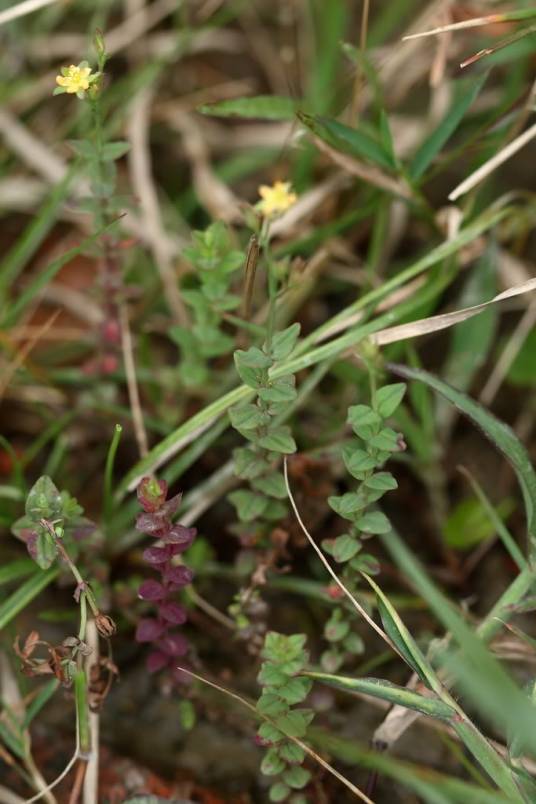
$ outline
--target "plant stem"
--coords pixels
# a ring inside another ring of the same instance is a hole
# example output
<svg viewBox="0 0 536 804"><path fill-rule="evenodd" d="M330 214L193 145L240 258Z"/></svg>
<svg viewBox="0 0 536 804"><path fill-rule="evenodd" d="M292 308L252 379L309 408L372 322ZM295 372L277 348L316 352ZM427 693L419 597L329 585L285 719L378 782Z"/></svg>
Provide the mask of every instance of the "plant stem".
<svg viewBox="0 0 536 804"><path fill-rule="evenodd" d="M115 424L114 431L107 455L104 475L103 508L103 518L106 523L109 520L112 512L113 502L112 488L114 463L117 450L122 432L122 428L120 424Z"/></svg>

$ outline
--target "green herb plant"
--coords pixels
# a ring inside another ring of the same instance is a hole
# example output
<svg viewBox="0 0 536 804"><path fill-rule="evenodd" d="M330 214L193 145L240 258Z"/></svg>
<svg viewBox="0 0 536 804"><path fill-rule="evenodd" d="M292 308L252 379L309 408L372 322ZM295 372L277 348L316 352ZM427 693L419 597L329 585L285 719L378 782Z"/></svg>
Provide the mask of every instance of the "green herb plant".
<svg viewBox="0 0 536 804"><path fill-rule="evenodd" d="M84 579L76 563L79 541L93 531L96 526L83 516L83 510L76 500L65 491L60 492L49 476L41 476L29 491L25 505L25 515L15 522L12 528L13 534L25 542L30 556L42 570L48 570L55 564L66 567L76 582L74 598L79 608L79 626L77 634L66 637L60 645L53 646L39 639L39 634L33 631L20 647L18 637L14 647L27 676L53 675L65 687L74 687L77 725L77 745L76 758L86 762L91 752L91 737L89 719L90 686L85 667L85 657L92 653L87 643L88 607L94 620L97 632L107 639L115 633L115 624L109 616L101 612L91 588ZM11 748L19 742L24 746L22 726L7 742ZM30 775L42 793L41 776L34 771ZM41 692L46 693L48 699L57 687L57 682L54 686L46 685ZM28 745L23 752L14 751L28 765ZM42 658L35 654L41 646L47 648L47 658Z"/></svg>
<svg viewBox="0 0 536 804"><path fill-rule="evenodd" d="M304 804L308 799L299 792L310 782L311 774L302 765L306 755L304 750L289 738L303 738L313 718L312 710L305 708L294 708L305 700L312 686L310 679L297 676L308 665L308 654L305 648L306 637L302 633L287 636L274 632L267 632L262 652L263 661L258 679L262 687L262 693L255 707L264 720L257 733L259 742L268 749L261 765L262 774L277 778L271 785L269 793L270 801L277 802L288 801L292 804Z"/></svg>
<svg viewBox="0 0 536 804"><path fill-rule="evenodd" d="M209 361L230 353L235 348L235 337L222 328L225 316L229 316L240 305L240 297L230 291L233 277L244 261L243 252L234 248L230 231L222 221L211 224L206 230L192 232L193 244L182 252L193 267L190 286L186 283L182 290L182 297L192 313L193 321L189 327L175 325L169 329L169 336L180 346L182 359L179 368L180 379L188 387L198 388L207 383L214 373Z"/></svg>
<svg viewBox="0 0 536 804"><path fill-rule="evenodd" d="M327 539L322 542L323 549L343 566L341 577L349 589L354 589L361 572L373 575L379 572L378 562L373 556L363 551L365 541L372 536L389 532L391 528L388 518L373 506L388 492L397 488L397 483L392 473L381 470L386 461L394 454L406 448L402 436L387 425L386 421L393 415L402 401L406 388L405 383L396 383L377 388L372 380L371 405L359 404L349 407L348 420L356 437L344 446L342 454L345 466L350 475L358 481L357 489L327 499L331 508L350 523L347 531L334 539ZM334 672L341 667L347 658L363 653L363 641L351 628L351 615L345 604L340 603L334 609L324 628L324 636L331 646L321 655L321 665L327 672Z"/></svg>
<svg viewBox="0 0 536 804"><path fill-rule="evenodd" d="M259 188L262 199L250 216L258 243L260 263L265 265L267 281L268 309L263 347L253 345L247 350L235 350L234 359L236 369L246 388L251 389L253 401L245 401L228 409L232 426L249 442L247 446L236 448L233 453L235 475L250 487L234 490L228 497L236 510L239 522L235 527L235 532L256 548L257 567L264 562L265 566L274 565L277 561L279 550L285 544L276 537L272 539L272 553L263 557L261 550L269 547L277 523L281 523L288 511L284 478L279 468L281 457L295 452L297 448L290 428L284 422L297 396L294 372L279 372L276 379L273 375L294 351L300 334L300 325L295 323L277 332L277 305L281 282L286 272L286 262L274 260L270 246L270 225L272 217L282 212L295 202L296 196L290 192L290 183L276 182L273 187L263 186ZM258 606L258 582L254 573L249 588L238 591L230 610L240 630L250 626L248 611L262 613L262 605ZM256 628L264 632L263 624L259 622ZM246 276L246 296L250 293ZM254 212L260 214L260 218L255 218Z"/></svg>
<svg viewBox="0 0 536 804"><path fill-rule="evenodd" d="M57 87L54 94L71 93L78 87L76 94L83 105L81 125L87 135L80 139L71 139L69 144L79 161L79 173L89 184L89 194L77 200L79 208L93 216L95 242L92 253L100 260L100 298L103 314L103 320L100 326L98 348L99 354L88 362L85 368L88 373L110 374L118 369L121 338L120 307L123 285L122 268L118 250L119 237L116 231L125 200L117 194L117 171L116 162L128 152L130 146L128 142L120 140L108 140L103 101L107 55L103 36L98 32L95 36L93 42L97 58L97 72L92 73L86 61L76 67L62 68L64 85ZM63 78L58 76L58 83Z"/></svg>

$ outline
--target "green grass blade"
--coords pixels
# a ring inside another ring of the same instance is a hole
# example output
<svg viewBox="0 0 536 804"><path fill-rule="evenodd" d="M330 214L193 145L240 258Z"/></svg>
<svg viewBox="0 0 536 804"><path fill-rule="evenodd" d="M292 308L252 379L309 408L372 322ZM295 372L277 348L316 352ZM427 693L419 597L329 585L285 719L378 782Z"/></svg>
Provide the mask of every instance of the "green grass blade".
<svg viewBox="0 0 536 804"><path fill-rule="evenodd" d="M1 323L2 327L7 328L13 327L16 324L26 308L46 285L52 280L63 266L81 253L89 246L95 242L104 229L86 238L77 246L69 250L54 260L45 268L37 274L18 298L9 308L6 312Z"/></svg>
<svg viewBox="0 0 536 804"><path fill-rule="evenodd" d="M485 213L465 227L452 239L444 241L410 265L382 283L379 287L367 293L351 305L339 313L312 333L299 344L298 350L304 350L311 343L315 343L323 336L326 331L331 331L336 325L340 325L355 313L381 301L395 290L436 265L452 256L487 230L491 229L508 214L508 209L503 209L497 212Z"/></svg>
<svg viewBox="0 0 536 804"><path fill-rule="evenodd" d="M455 710L436 698L429 698L405 688L382 679L370 678L356 678L341 676L319 672L308 672L303 674L314 680L351 693L363 693L387 701L392 704L397 704L406 708L415 710L423 714L442 719L451 719L455 714Z"/></svg>
<svg viewBox="0 0 536 804"><path fill-rule="evenodd" d="M122 432L122 425L116 424L114 428L113 436L109 447L106 459L104 477L103 502L103 518L105 522L109 521L112 512L113 502L112 484L113 482L113 473L115 458Z"/></svg>
<svg viewBox="0 0 536 804"><path fill-rule="evenodd" d="M335 316L298 344L294 357L280 366L273 374L274 378L303 370L323 360L331 359L356 344L373 332L396 321L397 311L393 310L367 325L355 328L319 347L312 348L314 344L325 338L327 333L335 327L337 332L346 329L353 315L380 301L394 290L452 255L500 221L508 212L504 209L489 215L484 215L460 231L457 236L441 244L413 264L362 297L343 311ZM233 405L246 400L253 392L245 386L239 386L213 402L181 425L160 442L128 472L119 485L117 493L120 498L143 474L150 474L180 450L182 444L189 444L195 432L199 434Z"/></svg>
<svg viewBox="0 0 536 804"><path fill-rule="evenodd" d="M520 571L526 569L528 565L526 560L495 507L491 503L484 490L475 478L469 473L465 471L464 472L474 492L486 513L495 531L501 540L505 548Z"/></svg>
<svg viewBox="0 0 536 804"><path fill-rule="evenodd" d="M14 734L4 723L0 721L0 741L2 741L13 754L24 760L26 756L26 753L24 741L22 737Z"/></svg>
<svg viewBox="0 0 536 804"><path fill-rule="evenodd" d="M465 84L464 91L459 94L443 119L434 131L429 135L413 157L409 169L409 177L416 182L422 176L435 157L441 150L460 124L467 111L478 95L486 80L488 73L484 73L476 81L473 79Z"/></svg>
<svg viewBox="0 0 536 804"><path fill-rule="evenodd" d="M499 319L499 306L490 306L478 315L460 323L451 330L450 343L447 356L441 370L441 375L444 380L464 392L468 391L474 378L485 362L492 347ZM491 246L478 261L472 270L456 303L458 309L477 305L494 297L497 293L496 279L497 273L497 250ZM456 417L456 411L446 399L439 397L437 401L436 413L439 430L445 440Z"/></svg>
<svg viewBox="0 0 536 804"><path fill-rule="evenodd" d="M399 651L401 655L408 664L431 689L438 691L440 684L435 673L398 614L396 610L382 590L369 575L362 573L376 594L379 612L386 632Z"/></svg>
<svg viewBox="0 0 536 804"><path fill-rule="evenodd" d="M60 183L55 186L32 222L24 231L19 239L0 263L0 300L4 302L4 297L11 284L15 281L24 267L33 256L56 221L58 209L68 194L70 186L78 168L78 164L74 164Z"/></svg>
<svg viewBox="0 0 536 804"><path fill-rule="evenodd" d="M300 103L290 97L271 96L262 96L235 98L201 106L196 110L204 115L223 117L235 117L247 119L282 120L293 120Z"/></svg>
<svg viewBox="0 0 536 804"><path fill-rule="evenodd" d="M299 111L298 118L303 125L315 135L337 150L370 162L388 170L394 170L396 166L389 154L380 143L361 130L347 126L333 119L317 115L309 115Z"/></svg>
<svg viewBox="0 0 536 804"><path fill-rule="evenodd" d="M6 627L17 614L21 611L45 588L56 578L59 573L57 568L53 567L45 571L39 571L29 578L10 596L0 605L0 632Z"/></svg>
<svg viewBox="0 0 536 804"><path fill-rule="evenodd" d="M12 561L0 567L0 585L12 582L28 575L35 571L35 563L32 559L29 558L25 559L20 559Z"/></svg>
<svg viewBox="0 0 536 804"><path fill-rule="evenodd" d="M397 534L392 531L381 538L399 568L427 602L437 618L452 635L460 651L441 654L441 658L453 673L457 681L470 698L472 705L476 707L484 718L500 724L510 733L517 734L525 748L536 751L536 708L531 707L528 699L515 684L499 662L486 648L483 642L458 614L452 604L430 579L416 559ZM479 751L483 747L480 733L469 724L465 723L460 736L498 784L508 784L509 770L495 751L487 753L498 771L496 776L475 751L475 744Z"/></svg>
<svg viewBox="0 0 536 804"><path fill-rule="evenodd" d="M532 554L536 549L536 474L531 464L528 453L511 428L499 420L482 406L471 398L424 370L398 365L390 365L393 372L400 376L423 382L446 398L474 422L503 454L514 469L523 492Z"/></svg>
<svg viewBox="0 0 536 804"><path fill-rule="evenodd" d="M28 728L32 721L39 713L54 694L59 686L59 681L55 678L51 679L43 685L31 703L27 708L23 723L23 728Z"/></svg>
<svg viewBox="0 0 536 804"><path fill-rule="evenodd" d="M511 804L512 799L499 792L485 789L429 768L402 761L387 754L365 748L354 739L349 739L329 733L317 727L309 727L307 736L313 745L331 754L334 758L351 766L357 765L379 773L397 782L413 792L428 804Z"/></svg>

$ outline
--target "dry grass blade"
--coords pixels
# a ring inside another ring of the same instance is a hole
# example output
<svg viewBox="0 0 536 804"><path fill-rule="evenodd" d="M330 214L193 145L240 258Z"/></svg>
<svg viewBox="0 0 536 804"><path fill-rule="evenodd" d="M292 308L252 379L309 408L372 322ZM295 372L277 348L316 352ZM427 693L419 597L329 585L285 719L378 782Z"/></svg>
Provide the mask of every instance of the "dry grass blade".
<svg viewBox="0 0 536 804"><path fill-rule="evenodd" d="M122 348L129 399L134 429L139 452L141 457L145 457L148 452L148 442L141 405L137 380L132 339L128 317L128 312L124 302L119 305L119 310Z"/></svg>
<svg viewBox="0 0 536 804"><path fill-rule="evenodd" d="M474 18L444 25L429 30L407 35L401 39L405 41L437 35L448 32L453 31L465 30L476 27L480 27L488 25L529 18L536 15L536 10L521 10L523 11L497 14Z"/></svg>
<svg viewBox="0 0 536 804"><path fill-rule="evenodd" d="M0 804L24 804L24 799L9 790L2 785L0 785Z"/></svg>
<svg viewBox="0 0 536 804"><path fill-rule="evenodd" d="M209 149L204 135L204 131L192 115L179 109L174 109L173 123L180 131L182 135L184 154L191 163L193 187L200 202L208 211L213 218L222 220L228 223L241 222L243 218L238 199L226 184L216 175L211 164Z"/></svg>
<svg viewBox="0 0 536 804"><path fill-rule="evenodd" d="M470 307L444 314L433 316L382 330L370 336L371 340L378 345L384 345L439 331L469 319L493 305L510 298L536 290L536 279L531 279L520 285L510 288L499 294L489 301Z"/></svg>
<svg viewBox="0 0 536 804"><path fill-rule="evenodd" d="M18 683L6 653L0 650L0 699L5 708L3 714L9 709L13 712L22 720L25 714L25 703L20 691ZM32 784L40 793L48 804L57 804L55 797L46 790L46 782L35 764L31 753L29 740L28 739L26 755L23 761ZM24 804L24 800L13 794L8 790L0 786L0 801L6 804ZM7 724L3 723L4 729Z"/></svg>
<svg viewBox="0 0 536 804"><path fill-rule="evenodd" d="M397 648L387 635L375 622L342 582L336 574L304 524L291 491L288 478L288 462L285 456L284 463L284 476L287 493L293 510L297 520L304 534L332 578L360 615L366 621L388 646L392 648L395 652L399 653Z"/></svg>
<svg viewBox="0 0 536 804"><path fill-rule="evenodd" d="M132 148L130 156L130 163L133 187L139 198L142 212L145 219L150 246L159 272L169 307L177 322L183 326L187 326L189 318L178 288L178 280L174 270L169 249L166 244L166 238L163 228L156 189L153 182L149 149L149 129L152 92L150 88L144 88L138 95L133 104L129 124L129 137Z"/></svg>
<svg viewBox="0 0 536 804"><path fill-rule="evenodd" d="M25 16L57 1L58 0L24 0L24 1L1 12L0 15L0 26L7 23L22 16Z"/></svg>
<svg viewBox="0 0 536 804"><path fill-rule="evenodd" d="M460 66L462 69L473 64L486 56L491 55L536 31L536 26L532 25L520 29L510 36L503 39L492 47L488 48L485 48L461 62Z"/></svg>
<svg viewBox="0 0 536 804"><path fill-rule="evenodd" d="M487 161L456 187L448 196L452 202L469 191L505 162L533 139L536 135L536 123L509 143L500 151Z"/></svg>
<svg viewBox="0 0 536 804"><path fill-rule="evenodd" d="M319 183L310 190L300 195L296 203L291 206L288 211L272 222L270 232L272 236L288 236L301 221L310 219L311 215L330 197L341 190L348 182L348 176L340 172Z"/></svg>
<svg viewBox="0 0 536 804"><path fill-rule="evenodd" d="M13 360L8 366L4 373L0 377L0 399L1 399L9 383L16 372L24 363L27 357L39 341L54 323L60 312L59 310L53 313L41 326L36 328L32 335L29 339L16 354Z"/></svg>
<svg viewBox="0 0 536 804"><path fill-rule="evenodd" d="M489 406L493 400L512 364L523 345L527 336L536 324L536 299L530 305L521 318L518 323L499 359L496 363L480 395L480 401L485 405Z"/></svg>
<svg viewBox="0 0 536 804"><path fill-rule="evenodd" d="M374 804L373 801L334 768L305 743L295 737L287 736L287 739L291 741L297 745L325 769L341 782L358 798L367 804ZM257 716L261 716L266 721L271 723L270 719L263 715L259 715L255 707L248 701L237 694L220 685L205 678L189 670L182 667L178 667L179 670L189 675L199 681L234 699L250 710Z"/></svg>

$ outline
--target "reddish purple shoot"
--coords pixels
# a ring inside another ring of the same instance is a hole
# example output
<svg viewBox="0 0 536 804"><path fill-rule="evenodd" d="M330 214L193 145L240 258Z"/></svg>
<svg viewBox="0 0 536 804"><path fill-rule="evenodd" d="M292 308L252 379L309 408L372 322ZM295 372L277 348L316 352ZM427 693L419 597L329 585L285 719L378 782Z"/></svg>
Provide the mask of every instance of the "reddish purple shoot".
<svg viewBox="0 0 536 804"><path fill-rule="evenodd" d="M139 597L156 605L156 617L140 619L136 633L137 642L152 643L153 649L148 657L147 664L150 673L168 669L177 681L184 681L183 674L176 669L177 659L186 655L189 649L188 640L176 629L187 621L187 612L174 598L179 590L192 582L193 572L186 566L173 564L174 557L185 551L192 543L196 534L196 528L187 528L179 524L173 524L172 517L176 512L180 503L181 494L166 501L168 489L166 481L146 477L139 484L137 495L144 512L137 516L136 528L158 540L160 544L146 549L143 554L144 561L160 574L160 580L152 579L144 581L139 588Z"/></svg>

